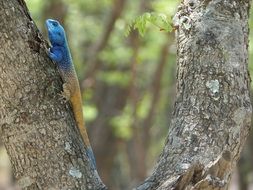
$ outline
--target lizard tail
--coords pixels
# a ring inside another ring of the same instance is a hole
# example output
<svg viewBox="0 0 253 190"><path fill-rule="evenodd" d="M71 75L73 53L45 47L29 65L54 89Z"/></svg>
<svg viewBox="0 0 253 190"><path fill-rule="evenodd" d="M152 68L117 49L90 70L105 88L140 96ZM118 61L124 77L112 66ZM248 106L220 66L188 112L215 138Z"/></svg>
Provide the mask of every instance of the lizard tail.
<svg viewBox="0 0 253 190"><path fill-rule="evenodd" d="M83 141L87 149L86 149L88 157L91 159L93 168L96 169L96 163L94 155L91 147L90 144L88 136L85 125L84 124L84 120L82 108L82 102L80 90L76 91L78 92L73 93L73 94L70 98L71 103L74 114L75 119L77 123L78 127L79 130Z"/></svg>
<svg viewBox="0 0 253 190"><path fill-rule="evenodd" d="M70 102L71 100L72 107L74 114L75 119L77 123L79 131L80 131L82 138L86 146L90 147L90 144L86 129L84 123L83 113L82 108L82 103L81 96L80 92L75 92L70 98Z"/></svg>

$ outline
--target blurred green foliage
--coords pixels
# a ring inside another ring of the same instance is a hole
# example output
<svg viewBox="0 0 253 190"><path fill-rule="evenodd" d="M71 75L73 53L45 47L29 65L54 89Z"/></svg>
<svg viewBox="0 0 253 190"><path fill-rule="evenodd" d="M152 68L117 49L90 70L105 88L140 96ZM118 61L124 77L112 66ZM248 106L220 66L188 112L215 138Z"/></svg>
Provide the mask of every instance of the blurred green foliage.
<svg viewBox="0 0 253 190"><path fill-rule="evenodd" d="M138 73L137 84L140 88L147 88L160 55L160 47L166 39L166 32L171 31L170 18L176 9L177 1L171 1L159 0L152 2L152 9L158 12L146 13L140 16L138 14L138 1L129 0L128 2L123 15L116 22L114 30L106 48L98 55L102 62L108 66L115 66L113 67L128 65L133 54L133 50L127 43L127 38L124 33L129 24L134 21L141 34L144 34L144 32L147 28L144 23L149 22L157 26L158 27L151 27L146 35L145 35L140 48L138 58L138 69L141 71ZM82 78L81 74L87 69L85 64L87 56L86 53L92 44L96 43L104 28L106 20L110 12L113 2L112 0L101 0L98 2L91 0L64 0L62 1L67 7L66 23L65 21L68 38L73 56L74 62L77 68L78 75ZM130 73L128 72L113 70L115 71L99 71L98 76L97 74L98 79L110 84L124 86L128 84L130 79ZM51 1L30 0L26 2L33 18L41 30L43 30L44 22L41 18L46 18L44 15L51 17L45 13L43 8L48 5ZM145 110L147 113L150 103L150 99L148 93L141 98L141 107L138 116L143 117ZM85 116L89 121L97 115L96 107L93 110L94 104L90 104L87 108L89 111L86 110ZM84 96L86 105L92 98L92 94L91 96ZM175 59L173 59L170 64L175 63ZM160 31L160 29L164 29L166 31ZM121 126L120 121L119 119L119 126Z"/></svg>
<svg viewBox="0 0 253 190"><path fill-rule="evenodd" d="M116 135L121 138L125 139L126 140L130 139L132 136L132 130L130 126L132 126L134 121L133 122L133 118L131 116L131 108L130 106L126 106L124 110L124 114L122 114L118 116L114 117L111 119L111 123Z"/></svg>

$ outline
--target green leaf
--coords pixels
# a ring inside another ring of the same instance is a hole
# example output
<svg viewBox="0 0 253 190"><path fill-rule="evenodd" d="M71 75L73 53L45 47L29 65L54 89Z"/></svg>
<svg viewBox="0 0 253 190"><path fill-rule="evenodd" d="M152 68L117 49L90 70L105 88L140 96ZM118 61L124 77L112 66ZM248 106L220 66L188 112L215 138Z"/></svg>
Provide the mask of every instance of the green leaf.
<svg viewBox="0 0 253 190"><path fill-rule="evenodd" d="M126 36L130 34L131 30L135 29L139 32L141 36L144 36L146 32L147 28L147 24L150 23L159 28L161 30L159 31L171 32L173 28L172 27L171 22L171 18L165 14L161 13L157 13L153 12L151 13L147 12L133 20L127 27L125 31L125 34Z"/></svg>

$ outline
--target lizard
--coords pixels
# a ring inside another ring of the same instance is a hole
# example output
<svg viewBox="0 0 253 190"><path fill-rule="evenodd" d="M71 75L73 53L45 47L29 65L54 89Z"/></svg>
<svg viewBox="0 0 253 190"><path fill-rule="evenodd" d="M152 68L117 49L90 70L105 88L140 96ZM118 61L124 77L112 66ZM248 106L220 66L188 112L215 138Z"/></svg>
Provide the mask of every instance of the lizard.
<svg viewBox="0 0 253 190"><path fill-rule="evenodd" d="M46 27L48 32L48 37L52 47L49 49L48 54L51 59L56 63L62 79L64 83L63 84L63 90L62 95L66 100L70 101L74 115L76 123L84 143L87 148L87 155L91 160L94 168L96 168L96 164L95 159L89 140L84 122L83 112L82 107L82 101L80 88L77 76L70 52L66 35L63 26L56 20L51 19L47 19L45 23L46 23Z"/></svg>

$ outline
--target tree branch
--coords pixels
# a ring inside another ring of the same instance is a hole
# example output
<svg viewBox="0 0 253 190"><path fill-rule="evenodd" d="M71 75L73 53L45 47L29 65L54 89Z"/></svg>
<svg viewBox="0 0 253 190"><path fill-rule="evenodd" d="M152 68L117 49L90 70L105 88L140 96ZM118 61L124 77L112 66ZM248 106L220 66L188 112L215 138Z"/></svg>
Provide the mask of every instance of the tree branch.
<svg viewBox="0 0 253 190"><path fill-rule="evenodd" d="M246 138L248 134L251 121L251 115L252 111L249 94L249 87L250 81L247 69L248 61L248 21L250 1L228 1L213 0L209 1L192 1L182 4L176 16L176 20L180 21L178 27L178 47L177 98L171 123L171 129L167 138L165 146L152 175L140 186L136 189L142 190L145 189L189 189L193 190L200 189L226 189L229 183L232 171L238 159Z"/></svg>
<svg viewBox="0 0 253 190"><path fill-rule="evenodd" d="M19 186L23 189L99 189L105 188L98 175L96 170L93 170L91 166L79 133L76 127L72 112L70 107L60 96L62 82L55 66L49 58L46 53L45 43L36 27L31 19L23 1L10 1L0 0L0 13L1 17L0 40L1 45L0 52L1 57L0 72L1 72L0 79L0 127L1 135L12 165L15 177Z"/></svg>

